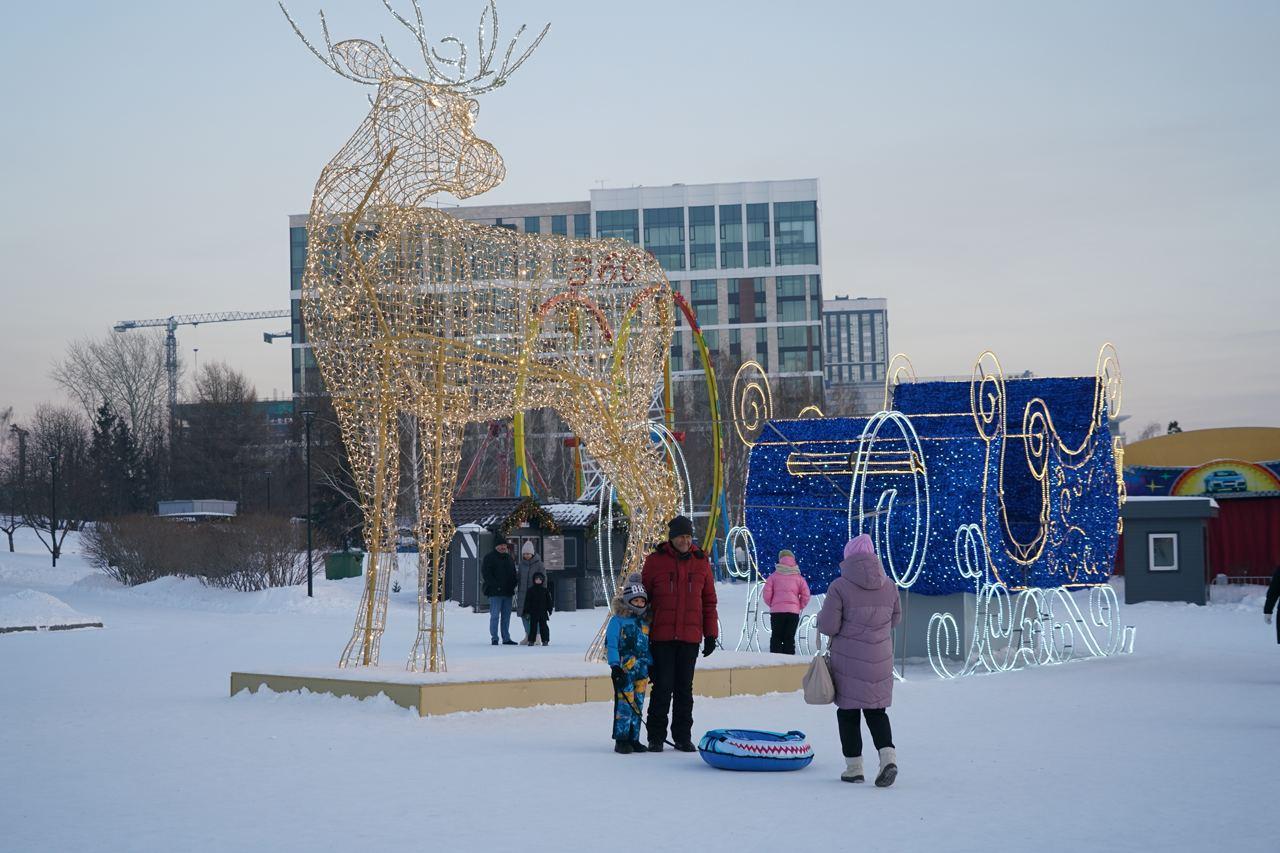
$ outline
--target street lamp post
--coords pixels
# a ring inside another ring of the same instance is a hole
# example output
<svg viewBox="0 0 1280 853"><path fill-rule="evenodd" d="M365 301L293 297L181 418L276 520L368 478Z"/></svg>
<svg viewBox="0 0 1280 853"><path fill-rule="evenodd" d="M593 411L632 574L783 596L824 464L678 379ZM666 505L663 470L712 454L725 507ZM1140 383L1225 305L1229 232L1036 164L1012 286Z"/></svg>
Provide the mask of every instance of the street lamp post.
<svg viewBox="0 0 1280 853"><path fill-rule="evenodd" d="M272 473L269 469L265 472L266 482L266 510L267 514L270 514L271 508L271 485Z"/></svg>
<svg viewBox="0 0 1280 853"><path fill-rule="evenodd" d="M57 455L51 453L48 457L51 467L51 485L50 498L51 502L50 519L52 567L56 568L59 549L57 533L56 489L57 481Z"/></svg>
<svg viewBox="0 0 1280 853"><path fill-rule="evenodd" d="M311 430L315 412L310 410L302 411L305 424L306 446L305 462L306 466L307 526L307 591L308 597L313 597L312 527L312 511Z"/></svg>

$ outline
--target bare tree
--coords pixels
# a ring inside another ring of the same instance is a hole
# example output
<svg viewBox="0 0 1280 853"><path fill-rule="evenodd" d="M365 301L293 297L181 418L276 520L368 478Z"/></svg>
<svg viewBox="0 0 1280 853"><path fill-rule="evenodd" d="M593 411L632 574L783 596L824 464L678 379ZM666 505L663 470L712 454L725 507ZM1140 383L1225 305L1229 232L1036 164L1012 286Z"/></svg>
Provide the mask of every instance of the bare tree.
<svg viewBox="0 0 1280 853"><path fill-rule="evenodd" d="M87 458L89 425L76 408L43 404L35 410L28 440L27 486L22 495L24 523L33 529L40 541L55 558L61 554L62 545L68 533L81 527L86 517L90 479ZM53 517L50 505L55 494L57 499L57 516Z"/></svg>
<svg viewBox="0 0 1280 853"><path fill-rule="evenodd" d="M1156 422L1150 422L1139 432L1138 440L1146 440L1157 436L1161 434L1161 426Z"/></svg>
<svg viewBox="0 0 1280 853"><path fill-rule="evenodd" d="M19 457L19 440L13 439L12 406L0 411L0 530L6 534L10 553L14 552L14 535L17 529L24 525L23 515L21 509L20 492L24 478L21 468L25 460Z"/></svg>
<svg viewBox="0 0 1280 853"><path fill-rule="evenodd" d="M150 450L162 441L167 420L167 383L164 335L158 331L152 333L109 334L99 339L81 339L69 344L65 358L53 366L51 376L78 404L88 420L92 420L99 407L105 402L126 422L143 447Z"/></svg>

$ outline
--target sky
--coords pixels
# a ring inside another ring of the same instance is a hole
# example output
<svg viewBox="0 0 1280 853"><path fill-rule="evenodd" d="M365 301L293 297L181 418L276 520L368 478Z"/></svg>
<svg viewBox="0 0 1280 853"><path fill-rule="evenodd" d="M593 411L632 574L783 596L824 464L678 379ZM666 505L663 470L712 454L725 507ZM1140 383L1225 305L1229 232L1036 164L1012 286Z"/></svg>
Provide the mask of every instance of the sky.
<svg viewBox="0 0 1280 853"><path fill-rule="evenodd" d="M1280 423L1280 3L1155 0L1060 2L757 2L753 0L656 0L631 4L509 0L498 7L504 31L552 22L548 39L505 88L483 96L476 130L506 158L507 182L473 203L580 200L594 187L818 177L821 182L821 246L825 293L889 298L890 349L909 353L919 375L967 375L980 352L994 349L1009 372L1089 376L1103 341L1119 348L1131 436L1145 423L1178 420L1184 428ZM20 421L42 400L62 400L48 373L71 339L105 334L115 321L209 311L288 308L288 215L307 209L316 177L368 112L365 88L336 76L308 54L270 0L139 2L5 4L0 21L0 407L14 406ZM250 374L262 396L290 393L288 342L262 343L262 332L287 330L287 320L180 328L179 349L186 360L222 359ZM385 35L410 54L378 0L329 0L324 5L335 39ZM431 30L473 38L481 0L424 3ZM320 0L289 0L290 11L314 35Z"/></svg>

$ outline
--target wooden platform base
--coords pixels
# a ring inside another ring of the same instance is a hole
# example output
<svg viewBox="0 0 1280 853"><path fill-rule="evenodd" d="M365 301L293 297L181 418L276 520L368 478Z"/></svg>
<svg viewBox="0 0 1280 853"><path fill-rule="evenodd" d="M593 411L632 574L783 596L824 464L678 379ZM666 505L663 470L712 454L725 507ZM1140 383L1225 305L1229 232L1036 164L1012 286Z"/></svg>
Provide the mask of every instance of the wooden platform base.
<svg viewBox="0 0 1280 853"><path fill-rule="evenodd" d="M422 716L505 708L519 708L613 700L613 689L608 675L467 681L463 680L433 681L425 674L418 680L382 680L357 677L330 677L306 674L275 674L251 672L232 672L229 691L233 696L243 690L254 692L262 688L277 692L308 691L338 696L364 698L383 694L402 707L416 710ZM799 690L808 661L793 663L721 668L699 668L695 676L694 691L697 695L718 698L741 695L758 695Z"/></svg>

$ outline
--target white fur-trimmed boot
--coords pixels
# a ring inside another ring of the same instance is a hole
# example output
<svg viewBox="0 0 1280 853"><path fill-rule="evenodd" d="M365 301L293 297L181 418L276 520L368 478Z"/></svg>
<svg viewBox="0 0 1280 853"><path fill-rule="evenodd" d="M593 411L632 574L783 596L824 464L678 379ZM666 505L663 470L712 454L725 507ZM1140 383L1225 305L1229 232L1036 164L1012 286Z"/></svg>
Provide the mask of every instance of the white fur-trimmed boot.
<svg viewBox="0 0 1280 853"><path fill-rule="evenodd" d="M894 784L898 770L896 762L896 751L894 747L885 747L878 751L879 755L880 769L875 781L876 787L888 787Z"/></svg>
<svg viewBox="0 0 1280 853"><path fill-rule="evenodd" d="M846 769L841 775L841 780L846 782L857 783L861 783L865 781L863 769L863 761L861 756L855 757L846 757Z"/></svg>

